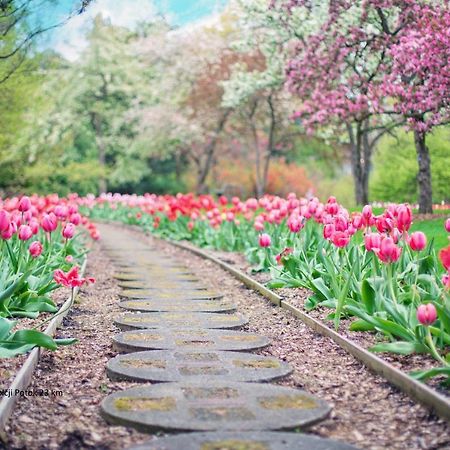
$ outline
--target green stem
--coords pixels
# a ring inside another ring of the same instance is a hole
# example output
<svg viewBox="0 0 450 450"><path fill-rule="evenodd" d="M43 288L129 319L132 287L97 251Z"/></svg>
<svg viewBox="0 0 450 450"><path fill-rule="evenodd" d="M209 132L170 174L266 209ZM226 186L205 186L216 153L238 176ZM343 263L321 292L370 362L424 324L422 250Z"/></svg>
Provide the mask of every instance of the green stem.
<svg viewBox="0 0 450 450"><path fill-rule="evenodd" d="M438 352L435 346L429 327L427 325L426 330L426 337L425 339L430 349L431 353L434 358L445 366L449 366L449 365L441 356Z"/></svg>

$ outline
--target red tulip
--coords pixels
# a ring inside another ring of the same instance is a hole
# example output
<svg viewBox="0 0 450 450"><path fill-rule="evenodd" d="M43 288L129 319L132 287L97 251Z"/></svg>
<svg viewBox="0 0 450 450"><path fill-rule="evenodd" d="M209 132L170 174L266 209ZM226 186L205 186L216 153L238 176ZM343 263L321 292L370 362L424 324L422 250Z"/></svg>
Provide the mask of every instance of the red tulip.
<svg viewBox="0 0 450 450"><path fill-rule="evenodd" d="M31 202L28 196L23 196L19 202L18 209L20 212L24 212L28 211L31 207Z"/></svg>
<svg viewBox="0 0 450 450"><path fill-rule="evenodd" d="M70 239L74 236L75 232L75 226L71 223L67 223L64 227L62 231L62 236L66 239Z"/></svg>
<svg viewBox="0 0 450 450"><path fill-rule="evenodd" d="M425 248L427 243L427 239L424 233L423 232L417 231L418 232L413 232L410 236L408 240L408 243L411 249L415 251L421 251Z"/></svg>
<svg viewBox="0 0 450 450"><path fill-rule="evenodd" d="M19 227L18 234L19 239L25 241L31 238L33 234L31 227L27 225L22 225Z"/></svg>
<svg viewBox="0 0 450 450"><path fill-rule="evenodd" d="M450 271L450 244L449 246L441 250L439 254L439 257L444 267L447 271Z"/></svg>
<svg viewBox="0 0 450 450"><path fill-rule="evenodd" d="M428 326L432 324L436 321L437 317L437 312L435 307L434 304L430 303L428 304L424 304L420 305L417 309L417 318L419 322L423 325Z"/></svg>
<svg viewBox="0 0 450 450"><path fill-rule="evenodd" d="M264 233L260 235L259 240L259 245L264 248L269 247L270 247L271 243L271 238L268 234Z"/></svg>
<svg viewBox="0 0 450 450"><path fill-rule="evenodd" d="M31 243L29 248L29 252L32 257L35 258L41 255L43 249L42 245L39 241L35 241Z"/></svg>

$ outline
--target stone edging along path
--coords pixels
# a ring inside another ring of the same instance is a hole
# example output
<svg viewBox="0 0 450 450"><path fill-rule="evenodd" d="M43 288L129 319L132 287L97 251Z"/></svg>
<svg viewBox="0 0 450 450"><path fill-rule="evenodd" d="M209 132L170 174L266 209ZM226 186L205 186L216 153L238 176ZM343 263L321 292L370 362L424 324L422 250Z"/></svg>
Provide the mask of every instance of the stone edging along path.
<svg viewBox="0 0 450 450"><path fill-rule="evenodd" d="M183 437L183 447L176 447L176 438L157 439L139 447L147 449L178 448L189 449L247 449L251 450L302 449L356 449L346 444L296 433L267 433L268 430L286 430L311 425L327 417L331 409L326 402L301 390L256 382L260 380L276 379L289 374L290 366L275 359L255 355L218 350L213 328L223 329L217 336L242 345L242 349L259 337L227 329L246 324L246 319L235 313L192 312L189 306L200 299L190 290L184 291L185 283L176 278L190 273L178 261L147 251L145 245L113 227L103 226L102 235L105 250L114 256L115 262L127 268L127 273L142 283L135 289L127 288L127 295L137 295L144 301L168 302L172 304L170 312L129 312L116 320L116 324L130 330L114 338L116 348L128 351L160 348L164 350L133 353L113 358L108 364L108 373L111 377L146 382L166 382L155 385L147 384L113 393L102 401L101 412L107 422L130 426L145 432L194 432ZM159 289L154 287L163 283L165 293L175 292L175 303L169 295L159 296ZM200 296L201 301L219 302L219 296ZM173 347L170 352L161 344L169 338ZM198 433L212 430L218 434ZM139 347L132 345L138 341Z"/></svg>

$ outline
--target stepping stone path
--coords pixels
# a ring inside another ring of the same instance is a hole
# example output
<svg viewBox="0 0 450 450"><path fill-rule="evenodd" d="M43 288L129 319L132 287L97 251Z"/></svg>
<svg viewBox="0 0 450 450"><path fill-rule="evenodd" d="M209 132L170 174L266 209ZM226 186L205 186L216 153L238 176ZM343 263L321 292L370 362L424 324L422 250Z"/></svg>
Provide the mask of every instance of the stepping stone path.
<svg viewBox="0 0 450 450"><path fill-rule="evenodd" d="M332 409L326 402L301 390L263 383L289 375L292 371L289 365L274 358L244 352L258 349L269 345L267 338L253 334L229 330L243 326L248 322L246 318L235 312L236 308L223 294L211 291L177 260L165 256L152 247L137 239L132 232L108 225L100 225L103 246L118 271L114 276L122 287L120 307L133 312L125 313L115 319L115 324L123 330L131 330L117 334L113 339L113 348L122 353L108 362L107 371L109 378L160 384L144 384L108 395L102 402L101 413L108 422L132 427L145 432L193 432L187 434L157 439L133 448L137 450L320 450L350 450L355 448L343 443L297 433L273 432L268 430L285 430L309 426L326 418Z"/></svg>

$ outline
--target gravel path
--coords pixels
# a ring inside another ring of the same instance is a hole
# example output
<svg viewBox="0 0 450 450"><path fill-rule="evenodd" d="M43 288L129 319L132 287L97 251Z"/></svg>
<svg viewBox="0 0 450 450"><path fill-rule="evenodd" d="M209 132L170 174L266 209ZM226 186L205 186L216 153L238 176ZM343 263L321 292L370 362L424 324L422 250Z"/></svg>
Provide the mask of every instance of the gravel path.
<svg viewBox="0 0 450 450"><path fill-rule="evenodd" d="M258 294L248 289L230 275L210 262L134 231L128 231L143 241L151 241L159 251L178 258L200 278L208 281L212 287L227 294L227 298L238 305L240 311L251 319L245 330L268 336L272 341L272 345L258 353L274 356L291 364L295 370L293 374L277 384L302 388L326 400L335 407L330 418L309 430L318 435L346 441L362 448L375 450L388 449L450 449L449 426L387 384L382 378L372 374L330 340L314 333L288 312L273 306ZM77 337L81 342L73 346L61 349L54 353L46 352L36 372L30 389L49 389L62 392L62 396L32 397L21 399L6 431L7 443L5 449L122 449L133 443L145 442L149 437L128 428L109 426L99 415L99 404L105 395L136 384L125 382L112 382L105 376L105 363L115 354L111 347L111 338L118 331L112 323L120 311L117 305L119 288L112 278L113 267L97 244L89 257L88 274L97 278L97 284L81 290L77 305L65 320L61 335Z"/></svg>

